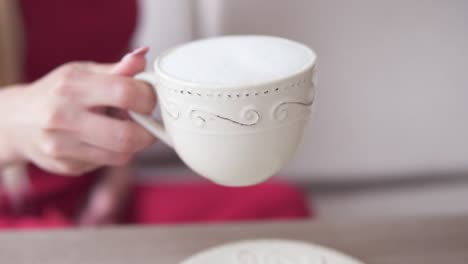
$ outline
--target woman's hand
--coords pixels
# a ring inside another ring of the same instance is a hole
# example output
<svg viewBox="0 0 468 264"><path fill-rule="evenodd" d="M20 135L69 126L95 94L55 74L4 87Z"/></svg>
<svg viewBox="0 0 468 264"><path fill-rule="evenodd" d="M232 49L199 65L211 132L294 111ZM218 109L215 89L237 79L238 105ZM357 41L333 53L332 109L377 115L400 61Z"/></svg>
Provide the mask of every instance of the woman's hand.
<svg viewBox="0 0 468 264"><path fill-rule="evenodd" d="M149 113L153 110L156 99L150 86L142 82L129 77L113 75L115 71L124 72L130 76L144 70L145 61L144 56L147 50L140 50L126 56L120 63L108 65L85 62L79 62L66 64L53 71L41 79L22 88L13 88L9 91L8 100L1 98L0 114L5 118L0 127L15 155L25 160L29 160L48 171L61 174L78 175L105 165L119 166L127 163L136 152L152 144L154 138L140 126L129 120L124 120L104 115L102 109L108 107L145 113Z"/></svg>

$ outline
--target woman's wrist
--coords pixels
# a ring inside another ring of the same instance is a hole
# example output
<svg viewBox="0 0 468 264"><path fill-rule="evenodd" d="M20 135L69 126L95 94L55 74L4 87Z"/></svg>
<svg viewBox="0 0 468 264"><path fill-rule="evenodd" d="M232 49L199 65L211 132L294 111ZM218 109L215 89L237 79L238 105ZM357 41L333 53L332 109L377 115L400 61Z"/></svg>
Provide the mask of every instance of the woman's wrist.
<svg viewBox="0 0 468 264"><path fill-rule="evenodd" d="M25 161L17 147L17 140L14 136L18 125L16 124L15 120L19 114L19 110L23 101L22 94L26 91L24 85L13 85L15 86L3 87L0 90L0 168L13 163Z"/></svg>

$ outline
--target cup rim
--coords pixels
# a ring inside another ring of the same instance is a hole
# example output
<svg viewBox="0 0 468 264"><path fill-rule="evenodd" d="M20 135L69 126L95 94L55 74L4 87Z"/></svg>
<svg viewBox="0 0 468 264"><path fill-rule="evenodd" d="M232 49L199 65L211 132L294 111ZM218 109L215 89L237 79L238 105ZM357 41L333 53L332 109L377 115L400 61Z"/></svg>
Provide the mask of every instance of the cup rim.
<svg viewBox="0 0 468 264"><path fill-rule="evenodd" d="M244 84L230 84L208 83L198 82L180 79L162 70L160 63L161 58L177 49L178 49L188 44L186 43L176 46L165 51L158 56L154 62L153 65L156 76L175 85L190 88L196 88L206 90L217 90L224 89L232 91L233 90L241 90L254 88L256 87L273 85L289 80L294 79L315 67L317 60L316 52L311 48L299 42L288 39L275 36L261 35L225 35L215 37L205 38L193 41L188 43L197 42L212 39L239 37L265 37L279 39L284 41L291 42L305 50L310 55L311 59L303 68L293 73L280 77L264 81L261 81Z"/></svg>

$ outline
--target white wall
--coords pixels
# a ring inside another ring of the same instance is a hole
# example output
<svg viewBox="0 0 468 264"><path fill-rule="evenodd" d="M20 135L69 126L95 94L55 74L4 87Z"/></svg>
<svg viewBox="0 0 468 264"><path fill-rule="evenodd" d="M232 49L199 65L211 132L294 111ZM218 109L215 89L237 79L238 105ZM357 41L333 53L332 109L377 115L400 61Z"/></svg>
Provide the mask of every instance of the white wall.
<svg viewBox="0 0 468 264"><path fill-rule="evenodd" d="M148 56L149 61L153 61L158 54L167 49L175 45L190 41L194 35L193 29L194 11L195 2L183 0L140 0L140 9L139 26L136 32L134 43L135 46L148 45L152 48Z"/></svg>
<svg viewBox="0 0 468 264"><path fill-rule="evenodd" d="M151 44L157 52L172 45L187 41L192 38L226 34L270 34L286 37L306 43L317 51L319 58L319 89L313 115L301 148L285 173L298 176L336 178L348 178L418 175L428 172L468 172L468 0L428 0L424 1L410 0L379 1L373 0L289 0L242 0L156 1L146 0L145 17L139 41Z"/></svg>
<svg viewBox="0 0 468 264"><path fill-rule="evenodd" d="M195 2L184 0L140 0L139 17L139 25L135 34L133 47L148 45L151 49L147 56L148 60L147 66L147 70L153 70L152 63L159 53L174 46L190 41L194 38L194 26ZM140 159L146 160L150 157L157 158L161 158L161 155L165 155L171 150L160 141L140 155ZM158 109L155 113L155 118L160 118L160 113Z"/></svg>

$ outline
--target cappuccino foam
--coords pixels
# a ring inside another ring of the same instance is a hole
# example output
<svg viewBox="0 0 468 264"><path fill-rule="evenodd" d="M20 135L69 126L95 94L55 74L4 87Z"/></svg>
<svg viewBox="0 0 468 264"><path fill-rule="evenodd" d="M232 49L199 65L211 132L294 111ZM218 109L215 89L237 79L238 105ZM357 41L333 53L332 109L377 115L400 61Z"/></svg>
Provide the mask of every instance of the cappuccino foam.
<svg viewBox="0 0 468 264"><path fill-rule="evenodd" d="M222 86L251 85L264 83L281 79L300 72L315 62L316 55L309 49L303 45L286 39L264 36L228 36L224 37L207 39L192 42L175 48L162 55L158 62L159 70L173 78L194 83L218 85Z"/></svg>

